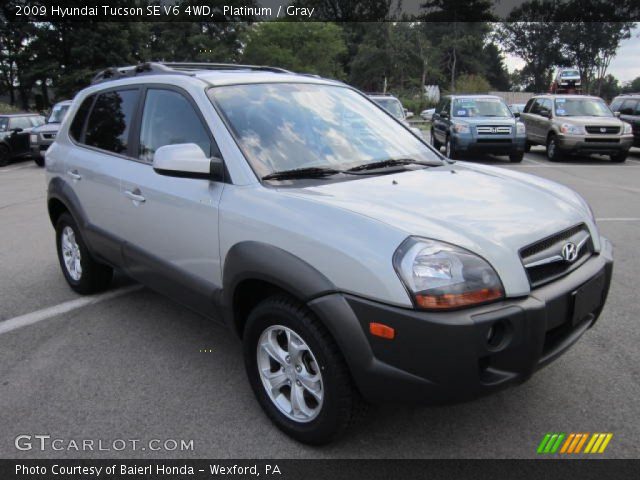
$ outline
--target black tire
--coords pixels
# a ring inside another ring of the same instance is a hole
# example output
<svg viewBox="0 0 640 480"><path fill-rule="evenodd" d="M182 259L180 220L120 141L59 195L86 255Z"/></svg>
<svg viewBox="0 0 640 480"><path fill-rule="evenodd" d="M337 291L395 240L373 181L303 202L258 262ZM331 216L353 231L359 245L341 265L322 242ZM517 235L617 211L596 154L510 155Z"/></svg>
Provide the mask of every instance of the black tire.
<svg viewBox="0 0 640 480"><path fill-rule="evenodd" d="M622 163L626 161L628 154L628 152L621 152L619 153L614 155L610 155L610 158L611 162L618 163Z"/></svg>
<svg viewBox="0 0 640 480"><path fill-rule="evenodd" d="M364 405L359 394L353 384L348 368L340 351L327 329L306 306L286 295L280 294L268 298L258 304L250 314L244 332L244 352L245 366L250 384L261 406L267 415L278 428L296 440L306 444L317 445L326 444L335 440L345 433L349 426L362 414ZM263 332L274 325L286 327L290 329L304 341L313 353L322 377L323 399L316 417L306 423L289 418L276 406L267 393L260 376L258 365L258 342Z"/></svg>
<svg viewBox="0 0 640 480"><path fill-rule="evenodd" d="M442 145L437 140L434 133L433 129L431 129L431 143L434 148L439 151L440 150Z"/></svg>
<svg viewBox="0 0 640 480"><path fill-rule="evenodd" d="M78 293L83 294L93 294L107 289L111 281L113 274L113 268L95 261L88 250L74 219L69 213L63 213L59 218L56 224L56 247L61 268L67 282L72 289ZM68 227L71 229L80 254L80 262L81 270L79 278L75 279L72 276L65 263L62 245L62 237L63 231Z"/></svg>
<svg viewBox="0 0 640 480"><path fill-rule="evenodd" d="M0 167L2 167L8 165L10 161L10 155L9 150L6 146L0 145Z"/></svg>
<svg viewBox="0 0 640 480"><path fill-rule="evenodd" d="M524 155L524 153L522 152L516 152L518 153L513 153L509 155L510 162L513 163L521 163L523 159Z"/></svg>
<svg viewBox="0 0 640 480"><path fill-rule="evenodd" d="M445 154L449 159L456 160L460 158L460 156L457 151L455 147L455 145L452 141L450 136L446 137L446 142L445 146L446 152Z"/></svg>
<svg viewBox="0 0 640 480"><path fill-rule="evenodd" d="M549 161L556 162L563 160L563 153L559 148L557 144L556 135L552 134L548 136L546 148L547 148L547 157Z"/></svg>
<svg viewBox="0 0 640 480"><path fill-rule="evenodd" d="M531 144L527 139L525 142L524 151L525 153L529 153L531 149Z"/></svg>
<svg viewBox="0 0 640 480"><path fill-rule="evenodd" d="M38 157L34 157L34 160L35 164L39 167L44 167L45 163L45 160L43 156L36 156Z"/></svg>

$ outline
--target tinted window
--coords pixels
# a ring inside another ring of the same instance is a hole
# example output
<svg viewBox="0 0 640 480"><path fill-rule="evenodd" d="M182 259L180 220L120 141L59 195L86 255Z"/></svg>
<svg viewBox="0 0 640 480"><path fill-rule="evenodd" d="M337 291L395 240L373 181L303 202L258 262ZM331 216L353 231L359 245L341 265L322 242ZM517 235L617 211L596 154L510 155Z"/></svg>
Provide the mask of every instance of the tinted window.
<svg viewBox="0 0 640 480"><path fill-rule="evenodd" d="M103 93L98 96L89 117L84 141L87 145L116 153L125 154L128 147L128 137L131 121L137 104L138 90L122 90Z"/></svg>
<svg viewBox="0 0 640 480"><path fill-rule="evenodd" d="M634 115L637 110L638 100L628 99L623 102L623 103L620 109L620 113L624 115Z"/></svg>
<svg viewBox="0 0 640 480"><path fill-rule="evenodd" d="M85 122L88 113L95 97L95 95L91 95L84 100L77 111L68 131L73 139L81 141L82 136L82 132Z"/></svg>
<svg viewBox="0 0 640 480"><path fill-rule="evenodd" d="M32 125L29 119L29 117L12 117L10 120L9 125L9 129L17 129L15 128L27 129L32 128Z"/></svg>
<svg viewBox="0 0 640 480"><path fill-rule="evenodd" d="M613 101L610 106L610 109L615 112L615 111L619 111L621 105L623 101L622 99L617 99Z"/></svg>
<svg viewBox="0 0 640 480"><path fill-rule="evenodd" d="M206 129L190 102L181 94L171 90L151 89L147 91L142 120L140 136L139 158L148 162L152 162L155 151L162 146L167 145L187 143L196 143L207 156L211 156L211 141Z"/></svg>
<svg viewBox="0 0 640 480"><path fill-rule="evenodd" d="M532 108L531 109L533 102L536 100L532 98L527 102L527 103L524 109L524 112L528 112L527 113L531 112Z"/></svg>

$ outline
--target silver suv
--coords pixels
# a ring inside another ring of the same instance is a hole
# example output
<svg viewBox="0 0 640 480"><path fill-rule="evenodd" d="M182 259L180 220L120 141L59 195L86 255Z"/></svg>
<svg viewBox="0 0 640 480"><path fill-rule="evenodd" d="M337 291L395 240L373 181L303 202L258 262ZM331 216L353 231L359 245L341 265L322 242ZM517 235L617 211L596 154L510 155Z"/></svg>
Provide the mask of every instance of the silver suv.
<svg viewBox="0 0 640 480"><path fill-rule="evenodd" d="M448 160L360 92L340 82L263 67L225 65L149 64L108 70L77 95L55 141L46 154L49 211L63 275L73 290L86 295L108 288L114 268L224 324L243 341L247 376L260 405L277 426L299 441L316 444L329 442L344 432L365 402L439 403L473 398L523 381L573 345L596 322L607 296L613 264L611 244L599 234L591 209L580 196L568 188L537 177L493 167Z"/></svg>

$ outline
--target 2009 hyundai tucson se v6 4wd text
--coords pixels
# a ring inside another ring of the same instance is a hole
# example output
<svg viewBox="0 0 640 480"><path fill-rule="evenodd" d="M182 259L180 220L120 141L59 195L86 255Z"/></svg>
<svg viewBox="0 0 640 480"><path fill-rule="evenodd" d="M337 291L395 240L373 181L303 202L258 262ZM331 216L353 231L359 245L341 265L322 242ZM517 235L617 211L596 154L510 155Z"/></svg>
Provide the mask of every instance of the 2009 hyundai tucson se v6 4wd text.
<svg viewBox="0 0 640 480"><path fill-rule="evenodd" d="M590 207L569 188L537 177L493 167L447 160L360 92L339 82L265 67L179 64L147 64L135 67L108 70L77 95L55 141L46 154L49 215L55 228L58 254L64 278L74 290L87 295L108 287L114 268L212 318L222 321L243 341L247 376L259 403L274 423L297 440L314 444L327 443L343 433L364 402L440 403L469 399L520 382L567 350L597 320L607 296L612 270L612 246L599 233Z"/></svg>

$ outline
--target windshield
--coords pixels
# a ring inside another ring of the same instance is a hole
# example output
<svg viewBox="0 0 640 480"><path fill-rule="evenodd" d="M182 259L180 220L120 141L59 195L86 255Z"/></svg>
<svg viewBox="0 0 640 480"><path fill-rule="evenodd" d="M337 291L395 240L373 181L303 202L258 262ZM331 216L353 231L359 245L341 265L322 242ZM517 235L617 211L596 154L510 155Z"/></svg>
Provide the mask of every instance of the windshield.
<svg viewBox="0 0 640 480"><path fill-rule="evenodd" d="M512 117L511 112L503 101L497 98L462 98L453 100L453 105L452 112L454 117Z"/></svg>
<svg viewBox="0 0 640 480"><path fill-rule="evenodd" d="M397 158L407 158L439 164L439 157L416 137L357 92L349 88L331 85L271 83L214 87L209 90L210 97L225 118L240 147L256 173L260 177L287 170L314 167L344 170L359 165Z"/></svg>
<svg viewBox="0 0 640 480"><path fill-rule="evenodd" d="M576 70L566 70L561 73L562 78L563 77L568 77L579 76L579 72Z"/></svg>
<svg viewBox="0 0 640 480"><path fill-rule="evenodd" d="M372 98L372 100L386 110L392 115L400 120L404 120L405 116L403 108L399 100L392 98Z"/></svg>
<svg viewBox="0 0 640 480"><path fill-rule="evenodd" d="M47 123L61 123L65 116L70 106L69 104L61 105L59 104L54 106Z"/></svg>
<svg viewBox="0 0 640 480"><path fill-rule="evenodd" d="M8 127L8 118L6 117L2 118L0 118L0 132L6 131Z"/></svg>
<svg viewBox="0 0 640 480"><path fill-rule="evenodd" d="M599 99L585 98L557 98L555 101L555 112L557 116L587 116L608 117L612 117L613 114L603 101Z"/></svg>

